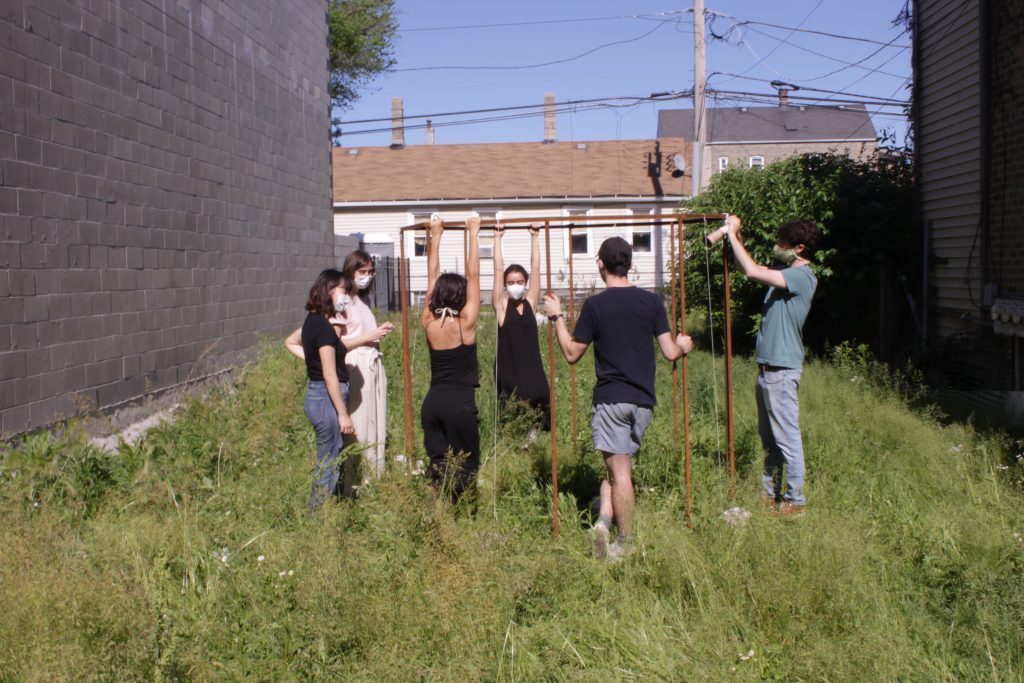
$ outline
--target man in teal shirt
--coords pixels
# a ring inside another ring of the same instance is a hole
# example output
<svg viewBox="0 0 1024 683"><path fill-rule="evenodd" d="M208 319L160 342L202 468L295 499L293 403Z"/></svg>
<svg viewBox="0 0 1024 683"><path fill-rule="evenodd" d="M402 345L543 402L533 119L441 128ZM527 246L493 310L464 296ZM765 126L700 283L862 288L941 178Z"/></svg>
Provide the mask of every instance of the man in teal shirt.
<svg viewBox="0 0 1024 683"><path fill-rule="evenodd" d="M798 421L799 409L797 393L801 375L804 352L802 331L817 284L809 259L820 239L820 230L813 221L795 221L784 224L779 229L774 254L781 267L769 267L757 264L746 251L739 237L741 222L738 216L728 216L722 229L729 237L736 263L744 274L752 280L769 286L762 310L762 321L757 337L756 358L759 368L756 391L759 432L765 452L762 495L781 515L799 515L804 509L804 455ZM781 487L783 466L786 472L786 488L784 494Z"/></svg>

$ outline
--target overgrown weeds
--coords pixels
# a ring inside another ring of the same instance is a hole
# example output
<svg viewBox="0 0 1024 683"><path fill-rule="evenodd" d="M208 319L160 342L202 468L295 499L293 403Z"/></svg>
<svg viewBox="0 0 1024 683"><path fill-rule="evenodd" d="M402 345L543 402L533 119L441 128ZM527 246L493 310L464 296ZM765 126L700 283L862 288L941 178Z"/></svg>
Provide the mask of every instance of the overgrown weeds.
<svg viewBox="0 0 1024 683"><path fill-rule="evenodd" d="M389 336L384 351L391 384L389 471L355 500L332 501L312 515L306 508L315 443L302 411L303 367L274 347L233 388L187 405L177 419L112 455L91 449L80 432L36 436L0 456L0 501L6 519L0 534L0 664L10 680L713 680L1020 680L1024 673L1024 525L1024 456L1019 442L940 422L908 404L918 399L912 380L883 375L855 349L837 350L830 361L809 363L800 388L807 458L809 510L800 520L774 520L756 508L759 461L752 363L738 359L735 369L737 501L730 500L721 359L695 352L689 361L694 500L693 529L686 526L681 441L672 419L670 367L659 367L659 405L636 465L638 552L618 566L592 561L586 534L588 506L604 469L589 442L589 398L594 376L589 357L578 367L578 431L572 439L568 369L557 364L560 537L551 539L550 441L544 433L531 442L529 415L496 421L493 378L484 370L478 397L483 454L476 514L457 514L422 481L392 460L403 447L399 342ZM420 338L414 356L417 403L426 391L426 354ZM754 511L747 525L733 529L718 518L734 504ZM480 331L480 367L493 368L493 330Z"/></svg>

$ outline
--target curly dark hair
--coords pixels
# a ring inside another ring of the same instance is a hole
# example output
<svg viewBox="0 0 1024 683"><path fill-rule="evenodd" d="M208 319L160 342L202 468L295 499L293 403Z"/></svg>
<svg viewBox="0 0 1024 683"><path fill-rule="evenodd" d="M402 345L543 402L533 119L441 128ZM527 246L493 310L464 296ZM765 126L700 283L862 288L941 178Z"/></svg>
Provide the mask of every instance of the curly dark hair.
<svg viewBox="0 0 1024 683"><path fill-rule="evenodd" d="M305 307L306 311L330 317L334 312L334 304L331 291L341 283L348 291L350 288L342 273L335 269L326 269L319 274L310 291Z"/></svg>
<svg viewBox="0 0 1024 683"><path fill-rule="evenodd" d="M786 223L779 227L777 241L783 241L794 247L802 244L805 248L804 255L809 256L817 249L821 236L820 228L815 222L806 220L794 220Z"/></svg>
<svg viewBox="0 0 1024 683"><path fill-rule="evenodd" d="M437 318L436 310L447 307L459 313L465 305L466 299L467 280L464 276L454 273L444 273L438 277L428 303L429 309Z"/></svg>

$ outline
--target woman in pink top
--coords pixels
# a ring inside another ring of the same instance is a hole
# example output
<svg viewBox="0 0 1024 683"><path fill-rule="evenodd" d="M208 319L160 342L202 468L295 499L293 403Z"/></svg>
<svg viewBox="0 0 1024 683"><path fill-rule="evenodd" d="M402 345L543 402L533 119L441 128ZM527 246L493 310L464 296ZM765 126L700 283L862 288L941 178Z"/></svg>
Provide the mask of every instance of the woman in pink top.
<svg viewBox="0 0 1024 683"><path fill-rule="evenodd" d="M346 444L358 441L366 446L362 453L363 469L361 482L365 484L373 477L380 477L385 468L387 382L378 341L355 349L346 355L346 363L350 376L349 413L355 427L355 436L346 436ZM347 280L354 284L348 316L348 321L343 340L358 337L378 327L372 311L366 301L368 289L373 279L375 267L370 255L361 249L348 254L343 264L342 271ZM347 460L344 486L346 494L359 482L359 457L352 457Z"/></svg>

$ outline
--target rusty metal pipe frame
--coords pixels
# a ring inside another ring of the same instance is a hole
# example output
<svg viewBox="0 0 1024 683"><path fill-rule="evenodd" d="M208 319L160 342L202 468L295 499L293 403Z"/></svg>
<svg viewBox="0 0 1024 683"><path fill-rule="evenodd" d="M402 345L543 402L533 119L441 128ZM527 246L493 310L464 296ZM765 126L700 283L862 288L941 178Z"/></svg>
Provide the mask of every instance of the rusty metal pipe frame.
<svg viewBox="0 0 1024 683"><path fill-rule="evenodd" d="M547 331L549 359L549 404L550 420L552 485L553 507L552 511L553 519L553 538L557 540L559 536L558 485L557 470L557 423L554 344L555 324L549 323ZM547 293L552 293L551 276L551 259L550 224L545 222L546 261Z"/></svg>
<svg viewBox="0 0 1024 683"><path fill-rule="evenodd" d="M412 467L415 457L415 434L413 419L411 356L409 329L409 288L405 242L401 235L408 230L428 230L429 222L400 227L400 289L403 332L403 398L405 418L405 447L408 465ZM656 226L677 224L680 261L684 258L683 226L689 221L724 220L725 214L688 214L667 215L661 220L651 220L649 216L602 216L600 222L582 222L579 227L618 227L619 221L628 221L630 226ZM552 443L552 472L554 536L558 538L559 530L557 480L557 447L555 438L557 422L555 395L554 342L554 331L550 325L548 331L549 359L549 391ZM692 500L690 470L689 410L687 361L684 356L682 364L684 427L684 456L687 493L687 517L689 525L692 512ZM518 218L522 226L502 224L504 230L530 230L529 223L544 222L547 260L547 289L551 292L550 251L550 223L567 223L556 227L569 229L570 236L578 221L574 218ZM727 430L729 434L734 496L735 492L734 455L732 431L731 380L731 324L728 285L726 277L727 351L726 355L728 392L727 397ZM685 285L680 267L679 281L681 301L681 329L685 329ZM573 371L573 438L576 442L576 385ZM570 315L574 318L574 289L570 270ZM446 229L465 230L464 221L445 225ZM495 229L493 224L481 228Z"/></svg>
<svg viewBox="0 0 1024 683"><path fill-rule="evenodd" d="M669 225L669 247L671 267L671 281L670 279L672 312L671 325L672 336L674 342L679 331L677 312L677 281L676 244L675 233L673 229L674 225ZM674 438L678 439L679 426L678 385L678 362L673 360L672 369L673 415Z"/></svg>
<svg viewBox="0 0 1024 683"><path fill-rule="evenodd" d="M575 313L575 286L573 265L574 259L572 252L573 224L566 226L568 230L569 253L568 258L569 284L569 318L566 322L570 333L574 331ZM578 430L577 411L577 395L576 364L570 364L571 386L571 410L572 441L574 452L577 447L577 434Z"/></svg>
<svg viewBox="0 0 1024 683"><path fill-rule="evenodd" d="M501 225L503 230L530 230L530 223L542 223L553 226L557 229L567 227L566 223L579 227L619 227L619 223L625 223L622 227L631 226L635 227L673 224L681 218L684 222L693 222L709 220L724 220L726 214L702 214L687 213L683 214L665 214L661 217L652 217L648 215L603 215L590 217L583 221L579 216L567 217L553 217L549 216L517 218L513 221L488 221L480 226L482 230L495 229L497 225ZM465 230L465 221L443 222L445 230ZM429 222L421 222L399 228L403 232L408 230L429 229Z"/></svg>
<svg viewBox="0 0 1024 683"><path fill-rule="evenodd" d="M728 250L723 250L724 302L725 324L725 359L726 427L728 451L728 459L730 479L730 497L735 500L736 488L733 404L733 389L732 346L731 323L731 291Z"/></svg>
<svg viewBox="0 0 1024 683"><path fill-rule="evenodd" d="M686 492L686 514L687 526L692 529L692 492L691 469L690 424L690 408L688 386L688 357L684 355L682 359L682 370L684 437L683 443L684 481ZM681 219L677 226L679 250L680 316L680 332L686 335L687 325L685 270L684 224Z"/></svg>

